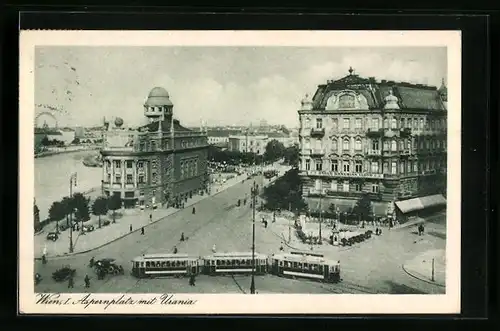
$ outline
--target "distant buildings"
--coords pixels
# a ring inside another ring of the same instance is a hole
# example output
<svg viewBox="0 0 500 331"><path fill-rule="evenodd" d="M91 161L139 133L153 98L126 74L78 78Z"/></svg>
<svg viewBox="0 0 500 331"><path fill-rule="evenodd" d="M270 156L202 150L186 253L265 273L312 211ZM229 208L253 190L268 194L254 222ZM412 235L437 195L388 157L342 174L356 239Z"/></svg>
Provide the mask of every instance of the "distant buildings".
<svg viewBox="0 0 500 331"><path fill-rule="evenodd" d="M316 209L319 198L323 199L323 209L332 203L339 207L351 208L363 193L367 193L372 200L376 213L384 214L390 202L443 193L446 187L447 135L447 91L444 85L439 89L424 85L363 78L350 71L349 75L336 81L331 80L319 86L312 99L306 96L298 113L300 121L300 166L303 196L310 201L315 201ZM416 199L413 204L416 209L423 208Z"/></svg>
<svg viewBox="0 0 500 331"><path fill-rule="evenodd" d="M155 87L150 92L144 106L144 114L147 124L135 129L123 127L123 120L116 118L114 127L109 126L108 130L104 132L103 147L101 151L103 159L103 171L102 188L105 194L109 196L115 194L119 195L125 207L130 208L137 206L144 207L154 207L160 204L170 206L179 206L191 196L208 190L209 178L207 163L208 146L205 132L191 130L183 126L173 118L173 105L166 90L160 87Z"/></svg>

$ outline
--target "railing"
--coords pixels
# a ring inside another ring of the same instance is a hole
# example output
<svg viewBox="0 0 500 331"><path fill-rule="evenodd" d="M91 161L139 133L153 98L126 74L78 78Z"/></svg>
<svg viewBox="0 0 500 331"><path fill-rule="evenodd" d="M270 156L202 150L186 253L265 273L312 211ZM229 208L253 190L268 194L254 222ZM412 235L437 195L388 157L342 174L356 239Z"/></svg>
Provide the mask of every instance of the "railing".
<svg viewBox="0 0 500 331"><path fill-rule="evenodd" d="M311 131L311 136L323 136L325 133L325 129L323 128L312 128Z"/></svg>
<svg viewBox="0 0 500 331"><path fill-rule="evenodd" d="M411 151L407 149L403 150L401 150L400 153L402 155L410 155L411 153Z"/></svg>
<svg viewBox="0 0 500 331"><path fill-rule="evenodd" d="M366 151L367 154L373 156L381 155L381 150L372 150L370 149Z"/></svg>
<svg viewBox="0 0 500 331"><path fill-rule="evenodd" d="M324 171L314 170L310 170L308 171L301 171L300 173L301 175L312 176L320 176L335 177L356 178L375 178L380 179L384 178L384 174L377 174L362 172L364 173L354 173L342 172Z"/></svg>
<svg viewBox="0 0 500 331"><path fill-rule="evenodd" d="M381 137L379 136L383 135L383 129L377 128L378 129L373 128L369 128L366 132L366 135L369 137Z"/></svg>
<svg viewBox="0 0 500 331"><path fill-rule="evenodd" d="M325 154L325 150L323 149L311 149L310 151L310 155L323 155Z"/></svg>

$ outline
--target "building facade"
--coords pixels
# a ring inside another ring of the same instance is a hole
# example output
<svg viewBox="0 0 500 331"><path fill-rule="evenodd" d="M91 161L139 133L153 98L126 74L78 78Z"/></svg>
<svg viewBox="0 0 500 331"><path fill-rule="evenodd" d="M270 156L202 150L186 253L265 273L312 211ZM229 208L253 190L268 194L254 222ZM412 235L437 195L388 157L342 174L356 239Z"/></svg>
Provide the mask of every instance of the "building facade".
<svg viewBox="0 0 500 331"><path fill-rule="evenodd" d="M125 128L121 119L117 117L114 127L109 126L103 134L103 146L101 153L103 160L103 169L102 190L106 196L117 194L122 198L124 206L130 208L137 206L142 207L155 207L160 205L177 206L193 195L207 192L209 181L207 163L208 146L206 133L202 131L192 131L180 125L179 121L173 118L173 105L166 90L160 87L155 87L151 91L144 105L145 124L135 129Z"/></svg>
<svg viewBox="0 0 500 331"><path fill-rule="evenodd" d="M268 135L253 133L246 133L238 135L229 135L229 144L228 149L231 151L238 151L244 153L254 153L258 155L263 155L265 152L266 146L269 140Z"/></svg>
<svg viewBox="0 0 500 331"><path fill-rule="evenodd" d="M376 81L374 77L366 78L359 77L350 68L349 75L336 81L330 80L325 84L320 85L312 99L306 96L298 113L300 122L299 140L300 156L300 171L302 182L302 192L306 200L326 199L337 206L352 207L363 193L368 193L374 203L374 210L377 215L383 213L390 202L445 192L446 186L447 148L447 92L444 83L440 89L425 85L388 81Z"/></svg>

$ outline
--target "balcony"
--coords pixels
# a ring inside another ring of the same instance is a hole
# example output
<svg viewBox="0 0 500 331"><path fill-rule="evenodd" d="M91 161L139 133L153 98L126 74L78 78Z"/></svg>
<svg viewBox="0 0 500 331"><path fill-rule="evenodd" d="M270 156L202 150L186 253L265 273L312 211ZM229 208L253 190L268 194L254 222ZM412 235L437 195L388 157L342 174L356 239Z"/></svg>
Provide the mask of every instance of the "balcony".
<svg viewBox="0 0 500 331"><path fill-rule="evenodd" d="M403 128L401 129L400 130L400 137L405 138L407 138L411 136L411 132L412 133L410 128Z"/></svg>
<svg viewBox="0 0 500 331"><path fill-rule="evenodd" d="M135 188L135 187L134 183L127 183L126 185L125 183L125 188L127 189L131 189Z"/></svg>
<svg viewBox="0 0 500 331"><path fill-rule="evenodd" d="M376 174L364 172L362 173L339 172L328 171L308 170L310 171L301 171L300 175L306 176L323 177L331 177L354 178L366 178L381 179L385 178L383 174Z"/></svg>
<svg viewBox="0 0 500 331"><path fill-rule="evenodd" d="M325 129L323 128L312 128L310 133L311 137L323 137L325 134Z"/></svg>
<svg viewBox="0 0 500 331"><path fill-rule="evenodd" d="M404 149L406 150L400 150L400 155L403 156L407 156L411 155L411 151L408 149Z"/></svg>
<svg viewBox="0 0 500 331"><path fill-rule="evenodd" d="M309 153L312 156L323 156L325 154L325 150L323 149L311 149Z"/></svg>
<svg viewBox="0 0 500 331"><path fill-rule="evenodd" d="M370 149L366 151L366 154L369 156L381 156L381 150L374 150Z"/></svg>
<svg viewBox="0 0 500 331"><path fill-rule="evenodd" d="M366 132L366 136L369 138L378 138L382 137L384 133L382 129L369 128Z"/></svg>
<svg viewBox="0 0 500 331"><path fill-rule="evenodd" d="M421 171L420 175L425 176L433 175L436 174L436 170L434 169L430 170L427 170Z"/></svg>
<svg viewBox="0 0 500 331"><path fill-rule="evenodd" d="M413 195L413 193L408 191L404 192L398 192L397 196L399 197L397 198L411 198Z"/></svg>

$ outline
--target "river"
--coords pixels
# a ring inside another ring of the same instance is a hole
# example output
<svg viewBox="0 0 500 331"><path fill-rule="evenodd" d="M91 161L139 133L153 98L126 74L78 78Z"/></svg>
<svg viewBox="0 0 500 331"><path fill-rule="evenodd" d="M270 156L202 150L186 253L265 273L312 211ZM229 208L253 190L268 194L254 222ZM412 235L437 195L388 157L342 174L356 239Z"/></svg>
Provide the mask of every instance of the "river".
<svg viewBox="0 0 500 331"><path fill-rule="evenodd" d="M45 220L48 216L48 211L52 203L69 195L69 181L71 173L77 172L77 186L73 188L73 192L82 192L101 186L102 168L85 167L82 162L83 158L90 153L95 153L95 151L80 151L82 152L67 153L59 154L35 159L35 194L36 202L40 210L40 220Z"/></svg>

